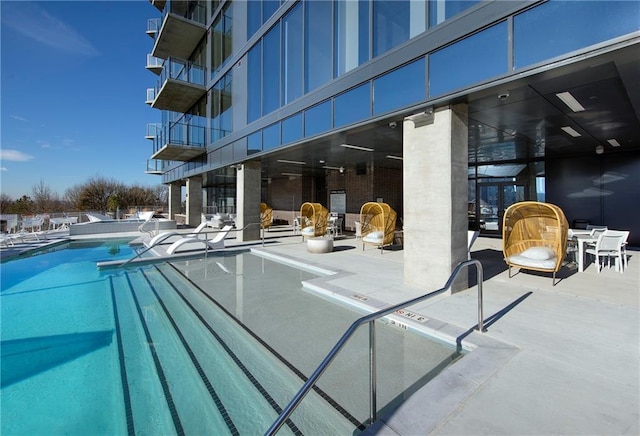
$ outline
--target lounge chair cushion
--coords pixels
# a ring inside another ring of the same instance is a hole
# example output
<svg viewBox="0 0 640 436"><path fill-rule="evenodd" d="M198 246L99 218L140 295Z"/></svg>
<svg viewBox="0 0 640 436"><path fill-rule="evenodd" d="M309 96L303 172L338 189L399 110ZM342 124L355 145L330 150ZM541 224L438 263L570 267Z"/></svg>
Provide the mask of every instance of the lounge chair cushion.
<svg viewBox="0 0 640 436"><path fill-rule="evenodd" d="M534 260L548 260L554 258L555 260L555 254L554 250L548 247L542 246L538 246L534 247L530 247L519 255Z"/></svg>
<svg viewBox="0 0 640 436"><path fill-rule="evenodd" d="M313 236L315 232L315 228L313 226L310 226L306 227L301 230L301 234L306 236L307 235Z"/></svg>
<svg viewBox="0 0 640 436"><path fill-rule="evenodd" d="M373 242L380 242L383 240L384 236L384 232L380 231L375 231L367 234L363 239L364 241Z"/></svg>
<svg viewBox="0 0 640 436"><path fill-rule="evenodd" d="M518 265L526 268L527 267L542 269L554 270L556 266L556 257L554 256L553 258L544 260L538 259L534 259L520 255L515 255L508 258L508 262L513 265Z"/></svg>

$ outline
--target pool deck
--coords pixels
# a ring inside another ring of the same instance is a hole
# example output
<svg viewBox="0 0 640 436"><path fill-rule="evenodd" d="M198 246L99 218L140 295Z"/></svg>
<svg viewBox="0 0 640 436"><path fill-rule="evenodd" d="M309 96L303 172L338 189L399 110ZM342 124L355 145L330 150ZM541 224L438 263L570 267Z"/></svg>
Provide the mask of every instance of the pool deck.
<svg viewBox="0 0 640 436"><path fill-rule="evenodd" d="M444 336L457 337L478 347L402 404L397 410L368 429L365 433L384 435L446 435L479 434L540 435L544 434L640 435L640 251L630 250L628 267L623 274L607 268L598 274L592 263L580 274L574 264L559 271L560 280L554 287L549 274L519 273L510 278L502 258L501 239L479 237L472 248L471 257L481 261L484 272L484 310L485 334L474 331L477 321L477 290L475 286L451 295L440 295L417 305L409 310L429 318L431 328ZM315 254L308 252L300 237L285 229L275 229L265 233L265 243L241 243L232 238L226 241L229 248L250 247L268 254L297 260L340 273L326 280L325 287L339 297L348 294L361 296L360 301L390 306L434 290L403 285L403 251L399 246L383 252L370 247L363 251L361 242L352 237L335 239L332 253ZM1 248L0 255L15 255L20 247ZM475 354L483 358L467 359Z"/></svg>

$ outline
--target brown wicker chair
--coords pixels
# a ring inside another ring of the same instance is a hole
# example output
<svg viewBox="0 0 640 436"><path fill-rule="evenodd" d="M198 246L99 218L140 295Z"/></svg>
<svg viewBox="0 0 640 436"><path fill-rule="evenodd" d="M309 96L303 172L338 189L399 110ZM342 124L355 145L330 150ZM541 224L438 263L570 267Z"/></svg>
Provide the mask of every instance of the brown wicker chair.
<svg viewBox="0 0 640 436"><path fill-rule="evenodd" d="M301 220L300 226L301 230L302 240L306 237L308 238L312 237L323 236L326 234L329 213L328 209L319 203L304 202L301 206L300 212Z"/></svg>
<svg viewBox="0 0 640 436"><path fill-rule="evenodd" d="M266 229L270 227L272 223L273 211L273 209L265 203L261 203L260 206L260 212L261 228Z"/></svg>
<svg viewBox="0 0 640 436"><path fill-rule="evenodd" d="M384 246L393 244L395 235L396 221L397 214L388 204L380 202L366 202L361 208L360 214L361 232L364 250L366 244L371 244L381 248L381 253Z"/></svg>
<svg viewBox="0 0 640 436"><path fill-rule="evenodd" d="M553 285L556 285L556 273L560 270L566 253L568 234L568 223L562 209L553 204L529 201L512 204L505 212L503 219L503 252L505 261L509 268L509 275L511 279L511 267L553 273Z"/></svg>

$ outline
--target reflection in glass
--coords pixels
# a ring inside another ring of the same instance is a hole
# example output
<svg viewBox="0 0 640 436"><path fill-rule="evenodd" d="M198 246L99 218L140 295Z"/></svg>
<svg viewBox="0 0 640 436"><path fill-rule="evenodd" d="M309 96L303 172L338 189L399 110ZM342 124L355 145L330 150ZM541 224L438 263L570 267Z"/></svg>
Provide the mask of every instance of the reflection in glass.
<svg viewBox="0 0 640 436"><path fill-rule="evenodd" d="M258 131L248 136L247 145L247 153L250 154L257 153L262 151L262 130Z"/></svg>
<svg viewBox="0 0 640 436"><path fill-rule="evenodd" d="M263 40L263 83L269 85L263 87L263 116L280 107L280 24L277 24L267 33Z"/></svg>
<svg viewBox="0 0 640 436"><path fill-rule="evenodd" d="M334 104L334 127L340 127L363 120L371 116L370 88L370 83L368 82L335 97Z"/></svg>
<svg viewBox="0 0 640 436"><path fill-rule="evenodd" d="M384 75L374 80L374 116L383 113L425 100L426 96L425 81L425 61L423 57L398 69Z"/></svg>
<svg viewBox="0 0 640 436"><path fill-rule="evenodd" d="M432 27L443 22L479 2L479 0L469 0L465 1L455 0L435 0L429 2L429 25Z"/></svg>
<svg viewBox="0 0 640 436"><path fill-rule="evenodd" d="M430 96L433 97L506 73L508 60L507 51L508 46L507 37L507 22L502 22L431 54L429 66L429 78Z"/></svg>
<svg viewBox="0 0 640 436"><path fill-rule="evenodd" d="M323 132L327 131L331 129L331 100L324 101L325 102L310 108L305 111L305 132L304 130L305 137L310 137Z"/></svg>
<svg viewBox="0 0 640 436"><path fill-rule="evenodd" d="M284 45L282 49L283 55L282 59L283 83L282 89L283 93L283 104L289 103L302 96L303 90L302 82L303 78L303 74L302 13L302 3L300 3L284 17L282 22L283 32L283 39Z"/></svg>
<svg viewBox="0 0 640 436"><path fill-rule="evenodd" d="M248 84L247 95L247 122L250 123L261 117L262 97L261 74L262 45L259 41L248 53L248 60L247 64L248 76L247 80ZM260 3L258 2L249 2L252 3Z"/></svg>
<svg viewBox="0 0 640 436"><path fill-rule="evenodd" d="M332 79L333 68L332 65L332 2L328 1L309 1L305 3L305 92L309 92L326 83Z"/></svg>
<svg viewBox="0 0 640 436"><path fill-rule="evenodd" d="M216 17L211 30L212 35L210 48L211 54L211 77L218 72L225 62L232 54L232 23L233 19L232 14L232 2L227 2L221 14Z"/></svg>
<svg viewBox="0 0 640 436"><path fill-rule="evenodd" d="M640 1L559 1L551 0L514 17L514 68L521 68L604 41L636 31L640 30Z"/></svg>
<svg viewBox="0 0 640 436"><path fill-rule="evenodd" d="M261 26L262 24L262 1L248 1L247 4L247 39L250 39Z"/></svg>
<svg viewBox="0 0 640 436"><path fill-rule="evenodd" d="M282 121L282 144L286 144L294 142L302 138L303 134L303 120L301 112Z"/></svg>
<svg viewBox="0 0 640 436"><path fill-rule="evenodd" d="M335 69L334 76L337 77L353 69L369 60L369 0L351 0L353 1L335 2Z"/></svg>
<svg viewBox="0 0 640 436"><path fill-rule="evenodd" d="M212 142L222 138L231 133L233 125L232 120L232 75L231 70L221 78L214 86L212 90L211 97L212 112L211 125Z"/></svg>
<svg viewBox="0 0 640 436"><path fill-rule="evenodd" d="M280 127L280 123L276 123L263 129L263 152L277 147L281 145Z"/></svg>
<svg viewBox="0 0 640 436"><path fill-rule="evenodd" d="M402 0L394 1L381 1L373 2L374 12L374 45L373 49L375 57L393 48L426 30L426 7L425 2Z"/></svg>

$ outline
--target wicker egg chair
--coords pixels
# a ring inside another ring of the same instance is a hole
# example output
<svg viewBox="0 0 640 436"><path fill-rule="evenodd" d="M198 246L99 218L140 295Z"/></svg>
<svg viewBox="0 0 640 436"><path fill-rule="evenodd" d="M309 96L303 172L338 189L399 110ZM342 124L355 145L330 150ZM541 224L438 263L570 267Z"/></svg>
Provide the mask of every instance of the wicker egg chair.
<svg viewBox="0 0 640 436"><path fill-rule="evenodd" d="M261 203L260 206L260 214L261 226L264 230L265 229L270 227L272 223L273 209L265 203Z"/></svg>
<svg viewBox="0 0 640 436"><path fill-rule="evenodd" d="M364 249L366 244L371 244L381 248L381 253L384 246L393 244L395 235L396 221L397 214L387 203L377 202L366 202L361 208L360 214L361 234Z"/></svg>
<svg viewBox="0 0 640 436"><path fill-rule="evenodd" d="M328 209L319 203L304 202L301 206L300 211L301 221L300 225L302 238L303 242L305 237L309 238L312 237L324 236L326 233L329 213Z"/></svg>
<svg viewBox="0 0 640 436"><path fill-rule="evenodd" d="M560 270L566 253L568 234L568 223L562 209L553 204L531 201L526 201L513 204L506 209L503 219L503 252L505 261L509 268L509 275L511 279L511 267L553 273L553 285L556 285L556 273Z"/></svg>

